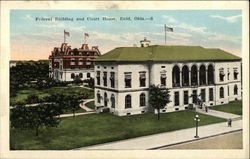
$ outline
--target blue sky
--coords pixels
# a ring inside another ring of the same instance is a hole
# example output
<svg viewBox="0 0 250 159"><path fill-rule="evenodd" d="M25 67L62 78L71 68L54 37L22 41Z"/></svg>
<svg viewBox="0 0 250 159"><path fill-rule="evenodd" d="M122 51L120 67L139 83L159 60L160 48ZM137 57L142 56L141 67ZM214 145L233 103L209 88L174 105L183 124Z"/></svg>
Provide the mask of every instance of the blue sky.
<svg viewBox="0 0 250 159"><path fill-rule="evenodd" d="M66 41L74 48L79 48L83 42L84 37L83 34L88 33L87 43L91 45L98 45L101 53L105 53L110 50L114 49L115 47L139 45L139 41L146 37L150 40L152 45L164 45L165 41L164 30L164 24L174 28L174 32L167 32L167 45L184 45L201 46L209 48L220 48L236 55L241 56L242 38L242 18L240 10L11 10L10 15L11 60L47 59L51 51L55 46L60 46L63 41L63 30L70 32L70 36ZM64 17L73 18L73 21L54 21L55 17ZM136 17L152 17L152 20L137 21L133 19ZM117 21L103 21L101 17L115 17ZM52 17L53 21L36 21L36 18L48 18ZM87 21L86 17L99 17L100 21ZM120 17L131 17L131 21L120 21ZM76 18L81 18L84 17L85 21L76 21Z"/></svg>

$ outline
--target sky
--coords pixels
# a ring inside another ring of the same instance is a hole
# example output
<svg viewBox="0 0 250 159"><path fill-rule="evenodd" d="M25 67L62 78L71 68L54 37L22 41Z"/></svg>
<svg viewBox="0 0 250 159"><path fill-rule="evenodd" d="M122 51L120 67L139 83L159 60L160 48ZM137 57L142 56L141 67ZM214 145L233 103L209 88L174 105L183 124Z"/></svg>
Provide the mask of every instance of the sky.
<svg viewBox="0 0 250 159"><path fill-rule="evenodd" d="M11 60L32 60L47 59L54 47L60 47L64 39L64 30L70 33L70 37L66 37L66 42L73 48L80 48L84 41L84 33L88 33L89 37L86 38L86 42L91 46L98 46L102 55L117 47L131 47L135 45L140 46L139 41L144 39L144 37L151 41L151 45L165 45L165 35L164 24L173 28L173 32L167 32L167 45L178 45L201 46L207 48L219 48L241 57L242 43L242 14L240 10L10 10L10 34L11 56ZM146 20L135 20L134 17L140 17L149 18ZM113 21L104 21L103 17L116 19ZM131 20L120 20L120 17L130 17ZM56 18L68 18L65 20L56 20ZM52 18L46 21L40 19ZM84 18L84 20L77 20L77 18ZM87 20L98 18L100 20ZM72 21L67 19L73 19Z"/></svg>

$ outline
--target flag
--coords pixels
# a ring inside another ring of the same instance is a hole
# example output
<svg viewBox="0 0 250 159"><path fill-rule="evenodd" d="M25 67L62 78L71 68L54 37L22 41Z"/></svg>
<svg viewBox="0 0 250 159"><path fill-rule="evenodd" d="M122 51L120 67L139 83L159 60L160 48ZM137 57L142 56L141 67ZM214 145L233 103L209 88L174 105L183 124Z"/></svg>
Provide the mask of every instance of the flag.
<svg viewBox="0 0 250 159"><path fill-rule="evenodd" d="M89 34L88 33L84 33L85 36L89 37Z"/></svg>
<svg viewBox="0 0 250 159"><path fill-rule="evenodd" d="M70 33L65 31L64 29L64 35L69 36L70 36Z"/></svg>
<svg viewBox="0 0 250 159"><path fill-rule="evenodd" d="M168 28L165 24L165 29L166 31L173 32L173 28L169 27Z"/></svg>

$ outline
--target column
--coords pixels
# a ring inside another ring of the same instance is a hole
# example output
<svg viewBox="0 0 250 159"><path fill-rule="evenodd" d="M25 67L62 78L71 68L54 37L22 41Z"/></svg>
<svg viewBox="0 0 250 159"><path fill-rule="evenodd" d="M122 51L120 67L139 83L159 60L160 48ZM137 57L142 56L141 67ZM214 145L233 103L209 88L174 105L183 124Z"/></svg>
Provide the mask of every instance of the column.
<svg viewBox="0 0 250 159"><path fill-rule="evenodd" d="M183 81L182 76L182 71L180 71L180 87L182 87L182 79Z"/></svg>
<svg viewBox="0 0 250 159"><path fill-rule="evenodd" d="M208 69L206 67L206 72L205 75L206 75L205 82L207 86L208 84Z"/></svg>
<svg viewBox="0 0 250 159"><path fill-rule="evenodd" d="M200 85L200 80L199 76L200 72L199 73L199 68L197 68L197 85Z"/></svg>
<svg viewBox="0 0 250 159"><path fill-rule="evenodd" d="M191 70L189 70L189 86L191 86Z"/></svg>

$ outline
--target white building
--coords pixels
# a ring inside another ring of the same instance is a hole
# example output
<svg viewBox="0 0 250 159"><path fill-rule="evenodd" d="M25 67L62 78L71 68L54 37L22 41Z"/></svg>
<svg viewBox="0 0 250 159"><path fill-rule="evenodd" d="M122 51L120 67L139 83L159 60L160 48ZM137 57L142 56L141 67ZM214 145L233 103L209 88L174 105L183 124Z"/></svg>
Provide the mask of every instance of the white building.
<svg viewBox="0 0 250 159"><path fill-rule="evenodd" d="M149 86L153 84L163 87L169 88L171 102L160 112L169 112L187 109L189 104L194 103L196 99L189 96L192 94L200 95L206 106L226 104L232 101L241 99L241 58L219 49L210 49L197 46L149 46L149 41L145 40L141 41L142 47L119 47L99 57L95 61L95 71L96 75L95 84L95 103L97 107L108 107L113 114L121 116L127 115L140 114L148 111L152 111L148 101L149 91Z"/></svg>

